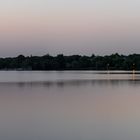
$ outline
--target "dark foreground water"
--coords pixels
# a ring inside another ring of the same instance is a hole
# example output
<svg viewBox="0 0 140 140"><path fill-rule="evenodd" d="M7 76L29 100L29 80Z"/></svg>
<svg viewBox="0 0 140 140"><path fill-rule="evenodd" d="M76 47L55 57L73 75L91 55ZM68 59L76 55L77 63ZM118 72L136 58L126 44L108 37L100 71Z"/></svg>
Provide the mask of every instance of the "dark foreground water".
<svg viewBox="0 0 140 140"><path fill-rule="evenodd" d="M9 71L5 72L0 72L0 140L140 140L140 77L139 73L133 74L130 72L105 72L79 71L65 72L12 72Z"/></svg>

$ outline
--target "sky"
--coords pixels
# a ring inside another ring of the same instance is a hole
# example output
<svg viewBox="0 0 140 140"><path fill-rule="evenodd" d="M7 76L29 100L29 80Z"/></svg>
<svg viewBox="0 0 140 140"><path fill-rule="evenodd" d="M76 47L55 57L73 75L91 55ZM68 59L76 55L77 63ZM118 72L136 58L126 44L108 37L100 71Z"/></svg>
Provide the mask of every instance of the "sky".
<svg viewBox="0 0 140 140"><path fill-rule="evenodd" d="M20 54L27 55L41 55L48 54L54 55L62 53L66 55L78 54L89 55L93 54L100 55L112 54L117 52L121 54L140 53L140 1L138 0L1 0L0 3L0 57L12 56L16 56Z"/></svg>

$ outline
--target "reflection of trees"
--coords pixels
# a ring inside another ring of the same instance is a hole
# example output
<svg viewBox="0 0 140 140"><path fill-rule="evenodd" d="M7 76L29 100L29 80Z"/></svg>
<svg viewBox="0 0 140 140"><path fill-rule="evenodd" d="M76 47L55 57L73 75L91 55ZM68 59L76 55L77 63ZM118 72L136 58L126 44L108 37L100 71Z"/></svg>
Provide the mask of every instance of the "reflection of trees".
<svg viewBox="0 0 140 140"><path fill-rule="evenodd" d="M129 79L110 79L112 80L104 79L96 80L98 79L90 80L92 79L87 80L89 79L84 80L78 79L80 80L73 79L75 80L64 80L52 81L48 81L40 82L42 81L32 82L14 82L0 83L0 87L16 87L21 88L32 87L30 88L35 87L45 87L43 88L57 87L61 88L70 87L89 86L93 87L96 86L104 87L109 86L121 86L125 85L134 86L139 86L140 84L140 80L134 80L133 82L133 79L127 80Z"/></svg>

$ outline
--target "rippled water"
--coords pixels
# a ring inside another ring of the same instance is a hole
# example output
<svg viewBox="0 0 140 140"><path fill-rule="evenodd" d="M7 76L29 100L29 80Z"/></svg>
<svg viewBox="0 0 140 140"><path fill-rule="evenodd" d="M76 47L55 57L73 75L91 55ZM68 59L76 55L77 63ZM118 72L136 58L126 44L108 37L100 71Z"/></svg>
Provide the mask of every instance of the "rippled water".
<svg viewBox="0 0 140 140"><path fill-rule="evenodd" d="M62 72L64 71L57 72L53 71L47 72L38 72L18 71L20 72L12 71L1 71L0 74L0 140L139 140L140 138L140 73L138 72L134 73L121 71L121 72L116 71L114 72L72 71Z"/></svg>

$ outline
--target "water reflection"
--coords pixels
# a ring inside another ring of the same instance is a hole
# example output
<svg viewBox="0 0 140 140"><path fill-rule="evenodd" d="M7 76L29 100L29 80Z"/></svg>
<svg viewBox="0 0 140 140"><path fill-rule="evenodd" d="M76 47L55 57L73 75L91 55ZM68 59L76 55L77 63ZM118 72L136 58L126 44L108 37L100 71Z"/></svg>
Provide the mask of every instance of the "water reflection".
<svg viewBox="0 0 140 140"><path fill-rule="evenodd" d="M136 76L134 75L131 77L133 78L128 80L124 79L112 79L94 80L96 79L92 80L91 79L87 80L69 80L55 81L37 82L8 82L2 83L1 81L0 86L1 87L17 87L21 88L28 87L40 87L49 88L58 87L60 88L73 86L76 87L81 86L85 86L89 85L90 86L94 86L98 85L101 86L105 86L109 85L112 86L123 85L136 86L140 84L140 79L136 79Z"/></svg>
<svg viewBox="0 0 140 140"><path fill-rule="evenodd" d="M78 72L61 72L61 75L56 73L43 74L39 72L38 76L33 78L26 78L29 74L25 73L19 77L12 79L3 77L4 83L0 78L0 139L3 140L133 140L139 140L140 136L139 132L140 126L140 108L139 110L140 102L140 81L139 74L131 75L133 74L102 74L102 76L91 72L81 72L78 76ZM40 74L43 79L36 80Z"/></svg>

